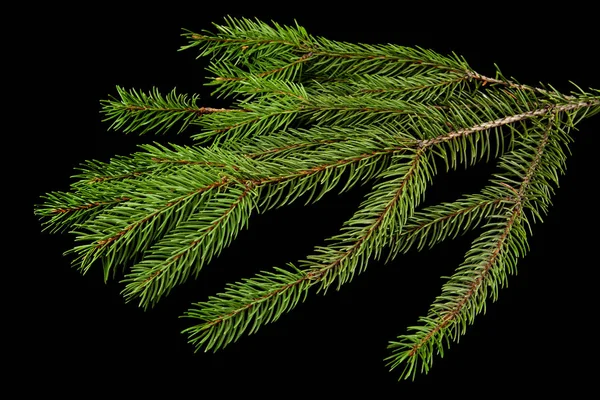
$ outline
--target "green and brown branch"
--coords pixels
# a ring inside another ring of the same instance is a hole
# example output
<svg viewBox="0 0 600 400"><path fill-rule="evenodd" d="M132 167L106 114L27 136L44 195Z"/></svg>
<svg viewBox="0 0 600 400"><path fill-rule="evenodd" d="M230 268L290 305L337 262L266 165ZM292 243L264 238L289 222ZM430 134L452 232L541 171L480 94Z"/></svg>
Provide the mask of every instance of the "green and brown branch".
<svg viewBox="0 0 600 400"><path fill-rule="evenodd" d="M196 349L217 350L277 319L303 301L312 287L325 294L330 287L340 288L387 252L387 263L410 249L422 250L476 228L482 231L419 325L390 343L391 353L387 360L392 369L403 366L402 378L414 378L418 372L428 372L436 354L442 355L506 285L507 276L516 272L516 263L527 251L527 230L547 212L560 175L564 173L572 129L584 118L600 114L600 90L577 88L567 96L549 87L532 87L504 77L497 67L495 78L482 75L473 70L462 57L395 45L350 44L311 36L300 26L288 27L251 20L229 18L212 33L183 33L189 42L182 49L196 48L201 56L209 56L214 94L235 99L227 109L198 105L200 96L117 88L117 96L102 101L102 112L110 129L137 133L197 130L191 134L195 145L141 145L142 151L105 162L91 161L84 164L69 191L49 193L35 210L47 232L72 231L79 243L69 251L83 273L101 260L106 278L119 266L124 267L125 299L137 299L142 308L150 307L217 257L249 222L252 215L303 200L314 203L336 188L341 193L358 185L373 184L357 210L333 236L298 263L267 271L227 286L224 292L196 304L185 314L197 324L185 330ZM418 208L441 161L448 170L472 166L491 155L499 170L479 193L459 197L456 201Z"/></svg>
<svg viewBox="0 0 600 400"><path fill-rule="evenodd" d="M549 142L549 135L555 123L555 117L551 115L548 122L539 137L531 135L527 140L535 145L531 154L529 146L508 154L501 165L511 165L513 159L523 160L529 158L524 170L509 169L510 173L521 177L518 189L502 181L498 181L507 193L507 201L499 214L495 213L487 217L489 223L484 226L485 232L475 241L464 262L444 286L441 294L433 304L426 318L420 318L422 326L411 328L414 333L401 336L395 341L389 343L393 354L387 359L392 369L405 365L401 377L414 379L418 372L427 372L432 365L434 351L443 356L446 344L464 334L468 323L472 323L476 315L485 310L485 304L488 298L497 299L499 287L506 285L506 276L515 271L517 259L525 254L527 248L525 226L527 217L523 215L527 194L530 189L531 179L537 173ZM556 168L556 157L548 157L546 168ZM500 223L496 220L501 217Z"/></svg>

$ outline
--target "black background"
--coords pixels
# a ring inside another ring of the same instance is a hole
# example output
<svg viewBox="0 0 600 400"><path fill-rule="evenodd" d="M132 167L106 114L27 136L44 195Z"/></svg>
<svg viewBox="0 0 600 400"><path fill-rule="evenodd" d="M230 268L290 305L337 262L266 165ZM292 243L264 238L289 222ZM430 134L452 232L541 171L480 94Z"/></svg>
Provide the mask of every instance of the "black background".
<svg viewBox="0 0 600 400"><path fill-rule="evenodd" d="M11 137L23 142L7 149L14 162L8 175L17 176L28 201L5 195L5 200L25 206L14 245L9 241L4 252L14 256L6 268L20 275L4 284L18 291L6 307L17 316L8 329L19 342L16 372L43 381L43 388L68 391L85 381L89 388L129 387L133 390L161 386L205 393L226 393L236 387L270 398L300 393L355 393L361 389L380 399L380 393L401 394L417 389L459 392L485 389L578 390L590 386L598 352L595 344L597 244L596 182L600 116L581 123L567 168L546 223L536 225L529 255L519 263L519 275L509 278L509 286L443 358L436 358L431 373L412 382L397 382L397 373L388 373L383 361L388 343L426 312L448 274L459 264L474 235L437 246L431 251L403 255L390 265L375 264L337 292L313 296L279 321L217 353L195 353L180 331L188 325L179 317L190 305L220 291L226 283L305 256L350 217L365 191L357 190L343 196L331 195L313 206L293 206L252 219L249 227L221 257L204 269L198 281L178 287L154 309L146 312L122 301L119 282L103 283L99 268L82 277L61 254L73 245L72 237L42 234L32 207L46 191L67 190L74 167L89 159L108 160L112 155L134 152L137 144L154 140L186 143L185 136L141 137L108 131L99 114L99 100L115 93L115 85L146 90L156 86L164 93L175 87L182 93L202 93L205 106L221 105L204 89L206 60L196 60L194 50L179 52L181 28L202 31L227 15L258 18L290 25L295 19L312 34L342 41L420 46L446 54L453 51L464 56L475 70L492 76L496 62L506 75L533 86L541 81L568 92L570 80L583 87L599 87L597 56L598 36L591 11L578 7L528 11L512 6L474 7L464 4L397 6L369 3L326 11L323 6L198 4L171 3L159 7L140 3L137 8L104 4L82 8L36 8L34 18L25 19L18 37L26 39L18 51L17 90L26 96L16 108L24 112ZM426 201L452 200L461 194L478 191L491 170L484 165L467 172L461 171L438 177Z"/></svg>

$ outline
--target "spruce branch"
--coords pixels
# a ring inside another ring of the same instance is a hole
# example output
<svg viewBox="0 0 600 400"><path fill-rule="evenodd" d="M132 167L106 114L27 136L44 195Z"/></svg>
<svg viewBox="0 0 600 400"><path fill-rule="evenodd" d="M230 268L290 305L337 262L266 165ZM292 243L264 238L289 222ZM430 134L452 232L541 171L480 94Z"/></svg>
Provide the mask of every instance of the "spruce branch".
<svg viewBox="0 0 600 400"><path fill-rule="evenodd" d="M208 57L214 95L231 99L230 108L199 106L199 95L117 88L115 96L101 102L103 117L111 129L142 134L189 131L194 145L142 144L134 154L81 164L68 191L49 192L35 210L45 231L74 233L73 262L83 273L101 263L105 278L120 276L126 301L136 301L142 309L152 307L179 285L192 278L201 280L201 270L224 251L243 229L249 228L253 216L297 202L315 203L334 190L341 193L363 184L370 188L354 214L338 230L303 259L237 281L218 294L193 304L184 315L192 323L184 332L196 350L218 350L276 320L304 301L311 290L325 294L331 289L337 290L366 270L370 261L384 259L388 264L412 248L420 251L475 229L480 233L424 317L389 344L388 367L401 369L400 378L410 379L429 371L436 355L443 356L453 342L457 342L490 300L494 302L526 252L533 225L549 213L552 196L565 169L571 134L581 120L600 113L600 90L576 88L567 95L549 86L535 88L504 77L497 67L494 78L478 74L460 55L442 55L430 50L392 45L351 44L312 36L301 27L243 19L228 18L212 32L183 32L186 43L181 49L196 49L200 57ZM482 190L448 202L422 207L422 202L442 164L448 170L471 167L483 160L494 163L498 170Z"/></svg>
<svg viewBox="0 0 600 400"><path fill-rule="evenodd" d="M393 240L388 253L387 262L391 261L394 257L414 247L418 250L432 247L448 238L452 239L480 225L482 221L491 216L499 206L513 201L512 197L508 196L503 197L497 193L488 193L467 196L452 203L445 203L416 211L404 227Z"/></svg>
<svg viewBox="0 0 600 400"><path fill-rule="evenodd" d="M174 89L164 97L154 87L149 94L133 89L129 90L117 86L117 91L119 98L114 97L102 101L102 110L105 116L104 121L112 122L109 129L120 130L126 133L137 131L142 134L152 131L156 133L162 133L170 130L175 126L179 125L178 132L182 132L196 119L203 115L212 113L242 111L240 110L229 110L221 108L201 107L196 106L199 96L194 94L190 100L187 95L176 93Z"/></svg>
<svg viewBox="0 0 600 400"><path fill-rule="evenodd" d="M546 126L540 125L525 138L522 147L509 153L500 160L500 165L504 172L497 175L495 183L501 185L506 194L506 199L513 199L498 211L487 217L484 233L474 241L472 247L467 254L465 261L442 288L442 293L435 301L427 316L420 319L421 325L410 327L411 334L400 336L397 341L389 342L392 355L387 359L392 369L403 363L404 367L401 378L414 378L418 372L427 372L431 366L434 353L444 355L444 349L466 332L467 325L473 323L476 315L484 311L488 296L495 302L500 288L506 285L507 275L515 273L517 260L528 251L526 227L529 223L524 213L527 203L532 202L532 196L539 190L548 188L548 179L554 183L559 172L564 170L565 155L561 148L564 141L568 143L569 137L564 135L562 139L549 140L550 132L556 123L552 117L549 122ZM541 182L536 185L533 181L538 175Z"/></svg>
<svg viewBox="0 0 600 400"><path fill-rule="evenodd" d="M147 251L145 258L139 263L133 266L123 281L126 285L123 292L126 298L140 297L140 305L146 307L159 301L163 294L167 293L177 284L186 280L188 275L192 273L196 276L203 265L208 264L213 257L218 255L223 248L227 247L236 236L240 229L245 228L255 206L253 199L252 183L244 187L231 187L226 192L220 193L208 200L204 206L202 213L196 213L185 222L178 225Z"/></svg>
<svg viewBox="0 0 600 400"><path fill-rule="evenodd" d="M340 234L329 239L330 245L317 247L314 254L298 266L290 265L291 271L284 273L282 279L270 280L265 278L273 275L265 272L234 287L217 297L213 297L207 302L197 304L187 312L187 316L196 319L200 319L201 323L185 330L190 336L190 340L198 346L203 345L216 349L223 347L240 337L248 329L251 334L261 326L278 319L281 314L290 310L307 296L302 293L318 283L321 290L325 290L337 281L338 287L351 279L356 272L364 269L369 258L375 257L387 240L385 232L403 224L407 214L416 206L431 175L422 149L413 154L402 156L409 159L408 165L398 162L380 175L389 179L378 185L351 219L344 224L344 229ZM254 296L255 292L243 288L257 285L262 289L259 296ZM232 291L250 294L245 296L235 296ZM226 338L214 339L224 334Z"/></svg>

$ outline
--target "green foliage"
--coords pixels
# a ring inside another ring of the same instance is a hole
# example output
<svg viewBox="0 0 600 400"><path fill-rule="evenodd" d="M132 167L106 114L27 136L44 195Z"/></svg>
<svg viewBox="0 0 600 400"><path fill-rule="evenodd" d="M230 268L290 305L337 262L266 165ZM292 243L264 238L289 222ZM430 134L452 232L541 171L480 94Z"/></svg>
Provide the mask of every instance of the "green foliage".
<svg viewBox="0 0 600 400"><path fill-rule="evenodd" d="M114 98L101 101L106 120L112 121L110 128L127 133L137 131L141 134L151 131L161 133L170 130L179 123L179 132L183 131L197 116L202 113L202 109L195 105L199 96L195 95L188 101L188 95L176 94L175 90L163 97L155 88L148 94L133 89L129 91L117 86L118 99Z"/></svg>
<svg viewBox="0 0 600 400"><path fill-rule="evenodd" d="M358 185L371 184L371 191L340 229L304 259L228 285L223 292L193 305L184 315L193 322L185 332L196 349L217 350L274 321L303 301L312 287L316 291L337 290L367 268L370 260L384 259L389 262L410 249L422 250L475 228L480 231L462 263L445 283L426 316L390 343L389 368L402 368L400 378L411 378L430 369L435 355L440 355L462 335L490 300L494 301L527 250L531 224L541 220L548 211L568 154L569 132L582 119L600 112L600 91L576 88L568 96L550 88L535 88L505 79L498 69L495 77L480 76L459 55L444 56L429 50L391 45L348 44L310 36L301 26L287 27L244 19L227 19L223 25L215 25L216 32L185 32L186 46L212 59L208 68L215 95L231 99L232 108L199 107L197 95L148 93L117 87L117 97L102 102L103 114L111 129L132 132L190 131L194 145L146 144L131 156L118 156L106 162L88 161L82 165L70 190L48 193L35 211L47 232L72 232L76 238L72 263L84 273L100 262L106 279L121 275L125 300L138 302L142 308L151 307L217 257L251 221L251 216L299 201L314 203L333 190L340 193ZM441 165L448 170L471 166L482 160L496 163L498 171L481 191L453 201L421 208L423 197Z"/></svg>

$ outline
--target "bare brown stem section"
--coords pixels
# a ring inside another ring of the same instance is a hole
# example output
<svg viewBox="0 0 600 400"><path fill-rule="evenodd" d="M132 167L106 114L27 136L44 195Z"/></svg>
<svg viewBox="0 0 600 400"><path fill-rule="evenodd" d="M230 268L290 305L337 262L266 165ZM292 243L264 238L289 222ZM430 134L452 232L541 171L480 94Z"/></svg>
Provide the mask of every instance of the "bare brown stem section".
<svg viewBox="0 0 600 400"><path fill-rule="evenodd" d="M487 84L495 84L505 86L513 89L529 91L533 91L541 94L546 95L550 94L551 92L540 88L534 87L528 85L520 84L514 82L502 80L485 76L473 71L467 71L467 77L476 80L481 81L483 86ZM573 100L576 98L572 96L562 96L567 100Z"/></svg>
<svg viewBox="0 0 600 400"><path fill-rule="evenodd" d="M474 133L491 129L540 116L547 115L551 113L558 113L593 106L600 104L600 100L590 100L557 105L549 105L546 107L502 118L471 127L471 128L455 130L441 136L431 139L421 140L418 145L420 147L427 147Z"/></svg>

